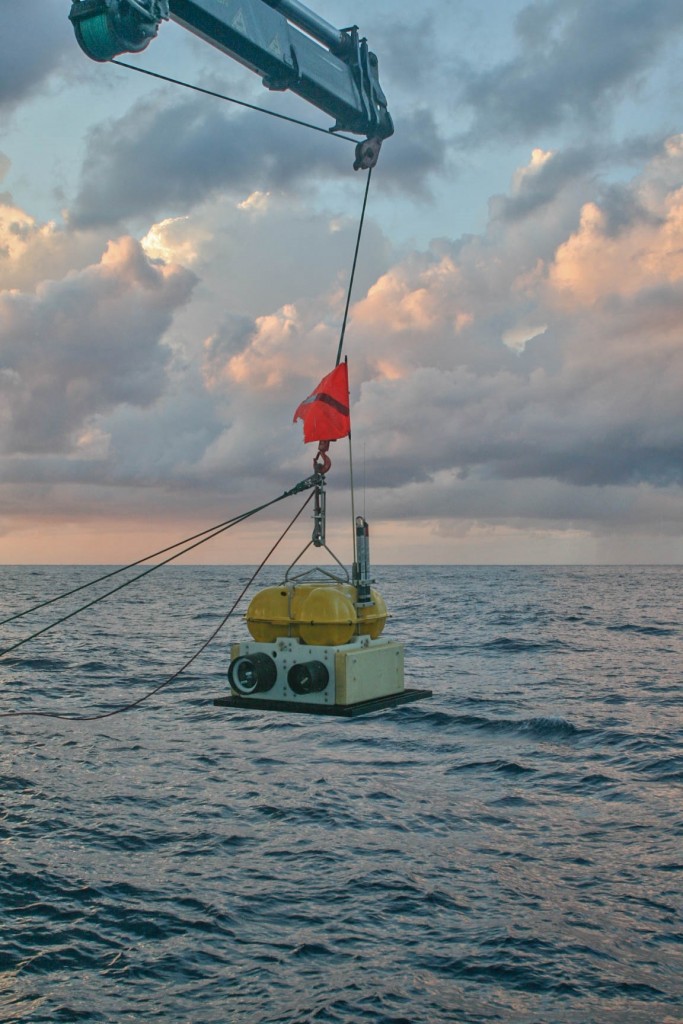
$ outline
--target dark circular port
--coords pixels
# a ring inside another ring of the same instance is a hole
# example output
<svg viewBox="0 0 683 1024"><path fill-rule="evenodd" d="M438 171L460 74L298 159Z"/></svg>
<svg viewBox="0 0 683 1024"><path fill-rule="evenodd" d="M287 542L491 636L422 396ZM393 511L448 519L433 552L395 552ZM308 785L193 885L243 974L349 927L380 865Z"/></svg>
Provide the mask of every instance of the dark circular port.
<svg viewBox="0 0 683 1024"><path fill-rule="evenodd" d="M277 669L274 661L269 655L262 653L257 653L239 657L231 662L228 671L228 678L231 686L240 696L248 696L262 692L266 692L272 688L277 678Z"/></svg>
<svg viewBox="0 0 683 1024"><path fill-rule="evenodd" d="M322 692L326 688L329 681L329 671L323 663L318 661L312 661L299 665L295 665L289 670L287 678L288 683L293 692L300 695Z"/></svg>

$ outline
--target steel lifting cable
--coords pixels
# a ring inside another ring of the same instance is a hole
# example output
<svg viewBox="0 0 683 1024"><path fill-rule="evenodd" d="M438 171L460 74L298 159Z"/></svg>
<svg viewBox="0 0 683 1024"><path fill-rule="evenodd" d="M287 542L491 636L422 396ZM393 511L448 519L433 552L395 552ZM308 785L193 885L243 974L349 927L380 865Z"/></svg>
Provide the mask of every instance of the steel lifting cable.
<svg viewBox="0 0 683 1024"><path fill-rule="evenodd" d="M353 260L346 300L345 308L341 330L335 365L339 365L341 358L350 305L351 298L363 229L370 185L372 173L372 168L369 168L367 176L363 202L357 235Z"/></svg>
<svg viewBox="0 0 683 1024"><path fill-rule="evenodd" d="M156 72L127 63L113 58L109 63L163 81L255 111L291 123L314 130L327 136L358 144L358 140L352 137L266 108ZM340 364L355 274L364 222L372 171L370 166L368 172L350 279L335 366Z"/></svg>
<svg viewBox="0 0 683 1024"><path fill-rule="evenodd" d="M57 620L14 643L0 650L1 658L36 638L53 629L84 611L139 580L226 531L285 498L300 492L313 486L312 478L308 478L274 499L217 526L187 539L187 541L195 541L162 561L154 564L141 573L115 587ZM25 610L6 620L8 622L63 599L150 559L188 542L181 541L162 550L80 586L56 597Z"/></svg>
<svg viewBox="0 0 683 1024"><path fill-rule="evenodd" d="M54 597L0 620L0 627L116 576L147 561L187 544L174 554L77 609L4 649L0 649L1 658L32 640L74 617L84 611L178 558L225 531L275 503L312 485L310 477L276 498L245 513L193 535ZM336 361L337 366L341 358L367 205L372 171L371 167L368 172L346 299ZM144 73L163 78L167 77L144 71ZM296 122L320 130L317 126ZM130 65L122 65L137 70L143 70ZM260 108L253 108L268 113L273 113ZM242 105L251 106L234 100ZM187 86L206 92L193 86Z"/></svg>
<svg viewBox="0 0 683 1024"><path fill-rule="evenodd" d="M233 614L242 599L273 553L303 512L315 495L310 494L276 541L247 582L229 610L218 625L198 649L181 667L155 687L136 700L108 711L89 715L73 715L64 713L41 711L22 711L0 712L0 718L35 717L84 722L102 720L134 709L176 681L213 641L224 627Z"/></svg>
<svg viewBox="0 0 683 1024"><path fill-rule="evenodd" d="M113 58L109 63L200 93L209 96L226 101L253 111L265 114L274 118L305 127L330 137L358 144L358 140L354 138L294 117L282 114L254 104L241 100L156 72L133 65Z"/></svg>
<svg viewBox="0 0 683 1024"><path fill-rule="evenodd" d="M309 478L278 497L256 508L144 557L50 599L0 621L0 625L6 624L122 573L160 555L180 547L179 551L61 618L0 651L1 658L139 580L275 503L314 484ZM140 699L113 711L93 716L78 716L62 715L46 712L1 712L0 717L38 716L78 721L98 720L134 708L175 680L209 645L231 616L248 588L261 570L270 556L313 497L311 494L250 579L232 607L217 628L195 654L173 675ZM112 64L213 97L337 138L357 144L356 139L280 113L155 72L113 59ZM344 311L335 365L340 365L369 193L372 171L371 166L368 171Z"/></svg>

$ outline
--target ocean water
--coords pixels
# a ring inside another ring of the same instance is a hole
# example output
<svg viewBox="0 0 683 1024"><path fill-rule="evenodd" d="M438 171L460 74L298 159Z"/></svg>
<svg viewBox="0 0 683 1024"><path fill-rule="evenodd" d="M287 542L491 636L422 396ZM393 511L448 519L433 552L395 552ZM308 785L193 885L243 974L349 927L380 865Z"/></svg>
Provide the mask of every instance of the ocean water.
<svg viewBox="0 0 683 1024"><path fill-rule="evenodd" d="M675 567L378 567L377 582L393 614L387 633L406 642L407 684L434 689L433 700L351 720L214 708L212 699L225 693L230 642L246 635L236 618L176 683L130 714L83 724L40 718L0 718L0 1020L16 1022L162 1022L166 1024L468 1024L472 1022L680 1024L683 1014L683 569ZM175 671L215 628L250 573L243 567L169 567L0 660L1 710L33 709L88 713L133 700ZM0 599L5 615L92 577L93 568L3 567ZM3 645L64 614L60 604L2 628ZM278 581L279 571L269 568L262 582Z"/></svg>

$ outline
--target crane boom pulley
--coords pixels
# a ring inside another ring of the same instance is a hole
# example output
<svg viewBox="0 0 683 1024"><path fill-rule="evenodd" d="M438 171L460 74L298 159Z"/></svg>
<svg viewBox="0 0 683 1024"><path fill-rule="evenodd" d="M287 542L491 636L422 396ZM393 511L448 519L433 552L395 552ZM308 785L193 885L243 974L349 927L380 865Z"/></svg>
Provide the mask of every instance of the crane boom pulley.
<svg viewBox="0 0 683 1024"><path fill-rule="evenodd" d="M73 0L70 16L79 45L91 59L104 63L123 53L142 52L156 35L162 21L171 19L258 74L267 88L280 91L289 89L337 120L331 131L347 131L367 138L357 146L354 169L374 167L382 141L395 131L379 81L377 58L355 26L339 30L296 0Z"/></svg>

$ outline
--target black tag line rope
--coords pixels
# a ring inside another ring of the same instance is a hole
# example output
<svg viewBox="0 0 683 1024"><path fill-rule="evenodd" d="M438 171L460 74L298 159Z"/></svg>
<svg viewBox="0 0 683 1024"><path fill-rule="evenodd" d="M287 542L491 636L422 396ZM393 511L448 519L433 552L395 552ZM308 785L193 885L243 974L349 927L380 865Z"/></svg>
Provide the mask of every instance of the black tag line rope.
<svg viewBox="0 0 683 1024"><path fill-rule="evenodd" d="M311 485L308 479L301 482L271 501L257 507L249 512L240 514L150 554L144 556L124 566L111 571L65 592L53 598L43 601L24 610L16 613L0 621L0 626L7 624L66 598L90 587L120 574L143 563L205 536L208 541L216 532L229 527L247 517L257 513L286 498L302 491Z"/></svg>
<svg viewBox="0 0 683 1024"><path fill-rule="evenodd" d="M189 89L198 93L226 101L253 111L265 114L269 116L313 130L331 137L357 144L358 140L354 138L294 117L282 114L272 110L189 83L182 81L166 75L133 65L113 58L109 63L137 72L141 74Z"/></svg>
<svg viewBox="0 0 683 1024"><path fill-rule="evenodd" d="M9 622L54 603L151 559L181 546L186 545L162 561L154 564L145 570L48 625L38 630L0 651L0 659L32 640L53 629L110 596L151 574L159 568L173 561L256 514L286 498L313 486L311 479L308 478L274 499L211 528L120 568L17 614L3 621Z"/></svg>
<svg viewBox="0 0 683 1024"><path fill-rule="evenodd" d="M44 601L0 621L2 626L124 572L160 555L186 544L182 549L61 618L0 651L1 658L141 579L273 504L314 484L311 477L277 498L248 512L192 536L103 575L53 598ZM356 139L274 111L146 69L114 59L109 63L215 98L350 142L357 143ZM102 715L76 717L42 712L12 712L0 713L0 717L11 717L23 715L33 715L79 721L96 720L131 709L176 679L212 641L228 619L262 567L311 499L311 495L275 544L219 626L194 656L171 677L138 701ZM369 167L366 183L335 365L340 364L367 205L372 171Z"/></svg>
<svg viewBox="0 0 683 1024"><path fill-rule="evenodd" d="M108 718L133 710L177 680L186 670L209 646L224 627L233 614L249 588L279 545L313 498L315 494L310 494L263 559L219 624L197 650L181 667L155 687L134 701L102 713L87 715L72 715L64 713L41 711L22 711L0 712L0 718L35 717L81 722L97 721Z"/></svg>

